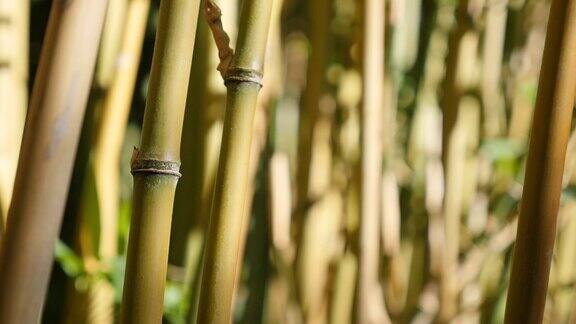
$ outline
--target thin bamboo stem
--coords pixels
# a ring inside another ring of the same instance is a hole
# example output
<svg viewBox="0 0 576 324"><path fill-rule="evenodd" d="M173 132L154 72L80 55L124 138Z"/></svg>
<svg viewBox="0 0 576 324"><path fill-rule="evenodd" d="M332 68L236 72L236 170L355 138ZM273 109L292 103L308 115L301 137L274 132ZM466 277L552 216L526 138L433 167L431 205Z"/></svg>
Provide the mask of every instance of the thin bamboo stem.
<svg viewBox="0 0 576 324"><path fill-rule="evenodd" d="M261 71L263 66L273 1L267 0L245 0L242 6L240 17L240 26L236 52L225 76L228 94L218 173L216 177L215 191L205 253L205 258L198 318L198 323L230 323L232 316L232 304L234 293L238 254L240 246L242 218L248 179L248 172L252 139L252 129L258 93L260 89Z"/></svg>
<svg viewBox="0 0 576 324"><path fill-rule="evenodd" d="M319 112L319 103L325 84L325 71L328 52L328 46L331 5L331 1L325 0L308 1L308 14L310 25L310 53L307 68L306 87L302 95L302 107L300 110L300 122L298 134L298 153L297 157L298 161L297 174L297 194L296 201L301 210L308 202L310 193L310 167L312 156L312 145L311 140L316 122ZM301 231L302 215L297 214L295 220L294 231Z"/></svg>
<svg viewBox="0 0 576 324"><path fill-rule="evenodd" d="M98 206L99 231L90 233L98 244L95 252L105 267L109 267L117 253L118 218L120 190L120 156L135 86L148 17L150 0L130 0L126 9L126 21L119 51L113 65L116 66L109 89L105 92L102 110L100 128L98 132L92 157L92 162ZM114 290L111 284L105 280L96 280L91 290L87 317L88 323L114 323Z"/></svg>
<svg viewBox="0 0 576 324"><path fill-rule="evenodd" d="M173 203L177 183L179 176L180 154L180 145L187 91L192 60L200 0L163 0L161 4L146 108L144 118L141 141L141 148L135 150L132 163L132 171L134 179L133 211L128 248L127 263L121 312L121 323L161 323L163 311L163 302L168 256L168 250Z"/></svg>
<svg viewBox="0 0 576 324"><path fill-rule="evenodd" d="M362 57L363 99L361 111L361 124L360 193L359 275L358 280L357 319L360 324L384 323L389 321L378 277L379 270L380 242L380 233L381 207L380 203L382 186L381 181L382 155L381 132L381 116L383 103L382 92L384 88L384 25L385 8L384 1L378 0L363 0L362 5Z"/></svg>
<svg viewBox="0 0 576 324"><path fill-rule="evenodd" d="M12 202L8 216L8 224L0 260L0 323L35 323L39 320L52 265L54 244L59 232L83 118L91 82L107 1L78 0L73 2L67 1L55 1L52 6L40 62L32 95L17 172Z"/></svg>
<svg viewBox="0 0 576 324"><path fill-rule="evenodd" d="M517 237L510 279L505 318L506 323L542 323L550 268L556 230L556 222L559 206L565 157L572 117L576 84L576 7L576 0L553 0L551 6L544 52L528 156L523 194L521 203Z"/></svg>
<svg viewBox="0 0 576 324"><path fill-rule="evenodd" d="M95 74L95 82L97 86L105 89L109 87L114 80L114 76L116 72L117 58L122 45L126 19L128 2L131 0L109 0L108 5L105 22L103 27L97 64Z"/></svg>

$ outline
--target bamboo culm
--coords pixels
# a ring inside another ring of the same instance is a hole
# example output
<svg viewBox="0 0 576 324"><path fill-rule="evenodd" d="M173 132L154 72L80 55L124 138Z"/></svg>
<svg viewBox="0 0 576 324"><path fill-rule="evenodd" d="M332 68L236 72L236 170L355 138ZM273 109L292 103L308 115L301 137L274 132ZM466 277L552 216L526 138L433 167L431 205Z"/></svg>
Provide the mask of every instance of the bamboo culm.
<svg viewBox="0 0 576 324"><path fill-rule="evenodd" d="M47 289L53 260L54 245L59 233L86 105L90 88L107 1L78 0L74 1L53 1L46 34L30 103L16 175L14 191L8 215L7 231L3 239L3 247L0 257L0 323L38 323Z"/></svg>
<svg viewBox="0 0 576 324"><path fill-rule="evenodd" d="M125 280L120 319L121 323L158 323L162 322L164 292L167 269L169 238L174 196L179 175L180 155L180 145L187 90L192 59L200 0L163 0L160 4L159 18L141 139L140 149L135 149L132 161L132 171L134 179L133 210L129 239Z"/></svg>
<svg viewBox="0 0 576 324"><path fill-rule="evenodd" d="M240 26L237 44L237 50L224 76L228 94L219 166L216 178L215 191L206 245L198 318L198 323L212 324L227 323L231 321L235 281L239 254L243 213L247 184L253 121L258 93L261 87L262 71L272 7L272 0L244 0L240 16Z"/></svg>
<svg viewBox="0 0 576 324"><path fill-rule="evenodd" d="M505 316L505 323L542 323L551 263L556 232L556 225L562 184L562 180L567 144L570 130L576 85L576 22L576 0L553 0L551 6L531 135L523 194L520 209L517 237L514 253Z"/></svg>

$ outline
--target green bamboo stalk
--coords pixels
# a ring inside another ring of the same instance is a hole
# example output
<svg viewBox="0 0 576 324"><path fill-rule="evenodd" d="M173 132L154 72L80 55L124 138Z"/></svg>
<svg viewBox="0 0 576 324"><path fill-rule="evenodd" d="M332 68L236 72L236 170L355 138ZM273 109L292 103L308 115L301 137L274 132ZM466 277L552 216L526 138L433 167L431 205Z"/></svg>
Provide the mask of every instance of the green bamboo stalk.
<svg viewBox="0 0 576 324"><path fill-rule="evenodd" d="M300 122L298 134L297 174L296 176L297 182L296 201L300 209L306 205L309 199L310 165L312 156L312 145L311 140L319 110L319 101L325 86L325 71L327 58L331 5L331 1L325 0L308 1L308 12L310 24L310 52L307 69L306 86L302 95L302 105L299 118ZM296 232L300 231L303 222L302 215L297 214L294 220L294 229Z"/></svg>
<svg viewBox="0 0 576 324"><path fill-rule="evenodd" d="M135 149L132 164L132 171L134 178L133 212L129 239L123 299L121 309L121 323L161 323L163 300L167 268L168 250L173 201L179 175L180 145L184 113L196 31L200 0L163 0L160 5L160 12L150 79L149 90L143 125L140 150Z"/></svg>
<svg viewBox="0 0 576 324"><path fill-rule="evenodd" d="M217 174L213 204L206 246L198 319L198 323L227 323L231 321L235 281L237 269L236 265L240 246L241 228L248 177L252 128L257 98L260 86L273 0L245 0L241 8L239 34L237 42L237 51L225 76L228 94L219 167Z"/></svg>
<svg viewBox="0 0 576 324"><path fill-rule="evenodd" d="M26 0L16 1L0 0L0 18L3 22L0 26L0 71L0 123L0 166L0 236L1 238L12 193L23 129L25 120L28 96L28 65L29 21L30 1Z"/></svg>
<svg viewBox="0 0 576 324"><path fill-rule="evenodd" d="M11 207L8 216L8 224L0 260L0 323L36 323L39 319L48 283L53 257L53 247L59 232L83 118L93 73L107 1L78 0L73 2L55 1L52 5L44 45L34 87L21 150Z"/></svg>
<svg viewBox="0 0 576 324"><path fill-rule="evenodd" d="M361 112L361 126L360 191L359 266L358 272L357 303L357 319L360 324L389 322L378 277L379 267L380 246L381 190L382 147L381 138L381 116L383 103L382 92L384 88L384 16L385 10L384 1L378 0L362 0L361 4L362 30L363 34L361 42L362 61L363 93Z"/></svg>
<svg viewBox="0 0 576 324"><path fill-rule="evenodd" d="M571 123L576 85L576 12L576 1L553 0L551 6L532 130L526 170L526 174L520 210L517 239L515 247L509 286L505 319L506 323L542 323L550 266L556 231L556 222L561 191L564 162Z"/></svg>

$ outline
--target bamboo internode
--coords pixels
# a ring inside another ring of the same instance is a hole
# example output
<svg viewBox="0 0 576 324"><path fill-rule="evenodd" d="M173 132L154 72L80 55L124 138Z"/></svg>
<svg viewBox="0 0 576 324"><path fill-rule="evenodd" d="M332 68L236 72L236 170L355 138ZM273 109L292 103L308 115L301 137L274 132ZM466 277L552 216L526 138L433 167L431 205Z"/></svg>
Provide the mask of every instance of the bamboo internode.
<svg viewBox="0 0 576 324"><path fill-rule="evenodd" d="M510 279L505 319L506 323L542 323L552 255L556 233L556 224L559 207L565 156L571 124L576 84L576 0L553 0L551 7L532 128L520 214L517 237Z"/></svg>
<svg viewBox="0 0 576 324"><path fill-rule="evenodd" d="M0 258L0 323L38 323L47 288L53 260L54 244L59 234L83 118L90 88L107 1L78 0L74 1L55 1L52 6L43 48L30 103L17 171L13 196L8 215L7 229Z"/></svg>

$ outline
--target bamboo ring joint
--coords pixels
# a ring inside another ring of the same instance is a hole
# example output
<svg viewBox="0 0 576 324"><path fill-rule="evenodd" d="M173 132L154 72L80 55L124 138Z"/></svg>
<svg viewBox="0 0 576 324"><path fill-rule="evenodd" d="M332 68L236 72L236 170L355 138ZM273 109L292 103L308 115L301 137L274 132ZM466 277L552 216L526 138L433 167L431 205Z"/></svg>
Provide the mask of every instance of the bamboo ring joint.
<svg viewBox="0 0 576 324"><path fill-rule="evenodd" d="M153 174L168 175L175 176L179 178L182 176L180 172L179 173L180 163L171 161L165 161L150 159L136 159L132 161L131 169L131 173L134 175L138 173L146 173Z"/></svg>
<svg viewBox="0 0 576 324"><path fill-rule="evenodd" d="M238 68L229 68L226 74L225 85L236 82L249 82L258 84L261 88L263 85L263 78L262 73L254 69Z"/></svg>

